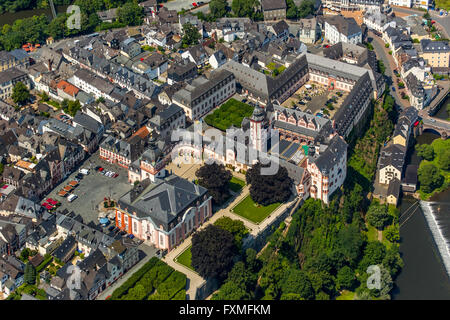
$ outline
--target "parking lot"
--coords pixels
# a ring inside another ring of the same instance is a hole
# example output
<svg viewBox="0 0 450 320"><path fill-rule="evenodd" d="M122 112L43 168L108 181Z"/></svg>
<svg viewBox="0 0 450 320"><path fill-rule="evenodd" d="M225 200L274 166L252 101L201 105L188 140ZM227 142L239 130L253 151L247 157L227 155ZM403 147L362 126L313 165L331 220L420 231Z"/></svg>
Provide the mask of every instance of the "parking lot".
<svg viewBox="0 0 450 320"><path fill-rule="evenodd" d="M67 209L81 215L86 223L92 221L97 224L99 214L98 205L103 206L103 199L109 197L114 200L116 200L133 187L128 182L127 170L116 165L111 164L98 158L98 151L86 160L79 168L89 169L89 174L83 176L78 185L71 193L79 197L72 202L68 202L67 197L62 197L58 195L59 191L69 184L79 172L74 172L59 184L47 197L60 201L61 205L57 210L62 210ZM119 174L116 178L108 177L95 170L95 166L101 166L106 171L113 171Z"/></svg>

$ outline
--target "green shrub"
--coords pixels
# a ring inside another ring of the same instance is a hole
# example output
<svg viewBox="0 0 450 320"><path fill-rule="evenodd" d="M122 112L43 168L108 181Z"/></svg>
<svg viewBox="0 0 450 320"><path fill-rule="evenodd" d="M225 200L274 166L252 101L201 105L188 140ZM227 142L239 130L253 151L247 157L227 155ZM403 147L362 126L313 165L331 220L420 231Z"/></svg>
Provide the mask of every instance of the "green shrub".
<svg viewBox="0 0 450 320"><path fill-rule="evenodd" d="M49 255L47 256L48 255L44 256L44 260L38 267L37 265L36 271L39 273L41 271L52 261L53 257Z"/></svg>
<svg viewBox="0 0 450 320"><path fill-rule="evenodd" d="M126 281L120 287L115 290L111 296L110 300L117 300L124 295L127 294L128 290L132 287L150 270L160 261L157 257L152 257L142 268L137 271Z"/></svg>
<svg viewBox="0 0 450 320"><path fill-rule="evenodd" d="M186 293L185 289L181 289L183 290L178 291L175 295L171 300L186 300Z"/></svg>
<svg viewBox="0 0 450 320"><path fill-rule="evenodd" d="M180 272L176 271L173 271L167 279L158 286L156 290L158 294L165 298L164 300L169 300L175 296L177 292L183 289L185 289L186 285L186 275Z"/></svg>

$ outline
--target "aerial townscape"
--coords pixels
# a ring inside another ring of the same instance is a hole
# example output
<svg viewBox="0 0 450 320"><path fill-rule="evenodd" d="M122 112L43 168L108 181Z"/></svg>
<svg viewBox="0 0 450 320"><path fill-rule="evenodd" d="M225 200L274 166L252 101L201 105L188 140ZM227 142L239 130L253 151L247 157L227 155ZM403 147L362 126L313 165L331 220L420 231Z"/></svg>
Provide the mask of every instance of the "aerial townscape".
<svg viewBox="0 0 450 320"><path fill-rule="evenodd" d="M444 0L207 0L196 2L185 0L0 0L0 300L355 300L450 299L450 52L450 3Z"/></svg>

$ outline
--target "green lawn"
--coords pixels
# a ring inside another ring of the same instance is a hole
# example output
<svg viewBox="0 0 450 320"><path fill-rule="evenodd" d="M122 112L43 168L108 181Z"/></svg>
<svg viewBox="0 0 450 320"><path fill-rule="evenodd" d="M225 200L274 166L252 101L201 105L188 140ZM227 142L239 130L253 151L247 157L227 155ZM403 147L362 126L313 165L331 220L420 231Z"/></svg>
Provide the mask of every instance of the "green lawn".
<svg viewBox="0 0 450 320"><path fill-rule="evenodd" d="M435 5L437 8L441 8L447 10L447 11L450 10L450 0L437 0L435 1Z"/></svg>
<svg viewBox="0 0 450 320"><path fill-rule="evenodd" d="M343 290L342 294L335 299L337 300L354 300L355 293L347 290Z"/></svg>
<svg viewBox="0 0 450 320"><path fill-rule="evenodd" d="M181 253L176 259L176 263L177 262L185 266L194 271L195 271L193 267L191 265L191 260L192 256L191 251L191 246L189 246L186 250Z"/></svg>
<svg viewBox="0 0 450 320"><path fill-rule="evenodd" d="M246 184L245 181L238 179L233 176L229 183L229 186L231 190L235 192L239 192L245 185Z"/></svg>
<svg viewBox="0 0 450 320"><path fill-rule="evenodd" d="M372 226L368 225L367 224L368 231L366 233L368 240L369 241L374 241L378 240L378 233L376 228Z"/></svg>
<svg viewBox="0 0 450 320"><path fill-rule="evenodd" d="M250 195L246 196L241 202L232 209L232 212L245 218L257 224L261 222L272 212L280 205L280 203L276 203L266 206L262 206L258 205L251 199Z"/></svg>
<svg viewBox="0 0 450 320"><path fill-rule="evenodd" d="M220 130L225 131L233 125L239 128L241 127L242 120L246 117L250 117L253 112L253 107L247 104L232 98L223 104L217 109L212 113L207 115L204 119L207 124L216 128Z"/></svg>

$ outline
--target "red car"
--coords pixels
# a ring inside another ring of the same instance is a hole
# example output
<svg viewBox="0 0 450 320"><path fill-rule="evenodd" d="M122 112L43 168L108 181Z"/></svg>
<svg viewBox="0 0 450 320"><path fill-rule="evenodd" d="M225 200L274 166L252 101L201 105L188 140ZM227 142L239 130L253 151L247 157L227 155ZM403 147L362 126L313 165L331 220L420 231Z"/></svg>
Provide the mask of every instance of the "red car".
<svg viewBox="0 0 450 320"><path fill-rule="evenodd" d="M105 169L101 167L97 170L100 172L101 172Z"/></svg>
<svg viewBox="0 0 450 320"><path fill-rule="evenodd" d="M52 205L56 205L58 202L58 201L51 199L53 198L49 198L48 197L47 202Z"/></svg>
<svg viewBox="0 0 450 320"><path fill-rule="evenodd" d="M116 172L113 176L113 178L115 178L120 175L117 173Z"/></svg>
<svg viewBox="0 0 450 320"><path fill-rule="evenodd" d="M195 2L191 4L195 7L197 6L197 3L196 4Z"/></svg>

